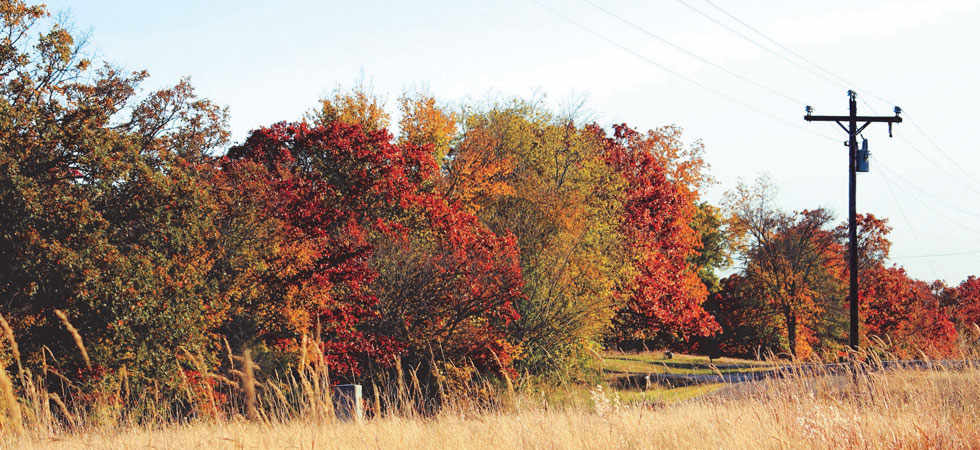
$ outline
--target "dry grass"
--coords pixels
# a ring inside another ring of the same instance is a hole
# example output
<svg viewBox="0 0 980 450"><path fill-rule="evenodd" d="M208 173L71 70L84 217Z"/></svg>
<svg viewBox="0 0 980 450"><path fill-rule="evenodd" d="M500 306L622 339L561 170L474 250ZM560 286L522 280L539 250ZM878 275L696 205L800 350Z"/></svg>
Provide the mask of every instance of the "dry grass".
<svg viewBox="0 0 980 450"><path fill-rule="evenodd" d="M399 361L396 377L365 387L366 403L375 416L355 424L335 420L330 379L319 343L304 338L299 369L285 376L260 376L247 348L238 357L227 347L227 373L211 373L200 355L184 350L185 359L204 377L216 381L193 388L184 376L187 400L192 406L192 414L180 420L163 416L133 416L125 405L132 404L125 368L121 370L117 382L99 395L103 403L82 407L65 404L57 394L47 392L42 376L34 376L17 361L19 386L0 368L0 448L19 449L46 448L88 449L93 448L255 449L273 448L457 448L462 449L565 448L980 448L980 366L972 365L953 371L938 365L925 370L872 371L882 365L875 351L856 356L867 363L848 369L788 364L788 377L738 385L696 385L678 389L612 390L582 386L549 387L529 380L496 384L465 367L437 364L438 399L426 398L417 376L418 367L403 369ZM64 315L59 315L83 354L82 341ZM9 346L16 348L12 333L0 324ZM160 401L142 397L154 410L162 410ZM58 375L43 364L42 372Z"/></svg>
<svg viewBox="0 0 980 450"><path fill-rule="evenodd" d="M87 366L91 369L91 365L88 353L81 336L77 329L71 324L64 312L56 309L54 312L61 320L63 324L73 338Z"/></svg>
<svg viewBox="0 0 980 450"><path fill-rule="evenodd" d="M980 368L959 371L903 371L859 375L855 384L851 375L805 377L729 387L712 394L665 406L620 403L614 394L597 389L592 392L593 408L553 408L525 394L515 405L491 410L450 408L431 418L392 415L355 424L311 418L282 421L225 420L150 428L134 427L52 435L33 432L26 438L13 438L5 443L11 448L299 448L449 448L474 449L534 448L980 448Z"/></svg>

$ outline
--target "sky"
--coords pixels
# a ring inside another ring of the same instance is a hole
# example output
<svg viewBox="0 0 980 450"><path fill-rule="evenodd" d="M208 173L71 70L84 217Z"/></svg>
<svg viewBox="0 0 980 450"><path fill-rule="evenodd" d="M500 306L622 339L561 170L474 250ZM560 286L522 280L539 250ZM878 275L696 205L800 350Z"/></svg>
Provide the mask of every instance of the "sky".
<svg viewBox="0 0 980 450"><path fill-rule="evenodd" d="M904 267L913 277L956 284L980 269L980 158L974 120L980 104L980 0L825 0L818 2L766 0L530 0L344 1L174 1L162 2L48 0L48 9L71 19L75 31L88 35L88 49L96 58L125 69L149 71L146 91L175 84L181 77L190 77L197 93L229 108L234 142L243 140L250 129L301 117L338 86L349 88L363 82L384 99L394 115L401 92L423 90L452 105L508 97L541 98L554 108L584 98L591 117L604 126L624 122L642 130L672 124L682 127L686 141L702 140L715 183L704 195L715 204L736 184L766 174L779 186L779 204L789 212L826 207L842 222L847 215L847 136L836 124L804 122L804 106L813 105L816 114L846 115L848 88L858 92L858 114L890 115L897 104L906 122L895 125L890 139L886 125L874 124L864 131L872 154L871 172L858 174L858 210L890 219L893 262Z"/></svg>

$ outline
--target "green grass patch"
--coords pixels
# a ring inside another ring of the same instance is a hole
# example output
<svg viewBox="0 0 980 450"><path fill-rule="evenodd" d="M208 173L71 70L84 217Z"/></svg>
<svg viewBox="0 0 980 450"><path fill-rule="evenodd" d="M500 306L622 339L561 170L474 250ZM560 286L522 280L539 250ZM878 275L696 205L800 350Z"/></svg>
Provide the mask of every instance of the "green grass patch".
<svg viewBox="0 0 980 450"><path fill-rule="evenodd" d="M734 366L718 368L717 372L730 373L772 369L775 365L769 362L731 358L719 358L711 360L705 356L678 354L667 360L663 352L648 352L630 353L607 351L600 354L603 359L594 358L589 364L598 376L591 382L551 384L545 382L533 384L526 393L552 407L575 407L593 409L592 392L597 389L596 383L601 384L608 398L616 398L624 404L668 404L691 399L713 392L723 387L724 383L705 383L671 387L655 383L648 385L641 379L629 381L624 379L650 374L667 374L692 375L717 373L711 365Z"/></svg>
<svg viewBox="0 0 980 450"><path fill-rule="evenodd" d="M620 402L630 404L638 403L651 404L670 404L695 398L715 391L726 385L722 383L711 383L709 384L704 384L673 388L650 389L645 391L623 390L619 390L615 391L615 395L619 398Z"/></svg>
<svg viewBox="0 0 980 450"><path fill-rule="evenodd" d="M662 373L675 374L707 374L716 373L716 370L725 373L744 372L769 369L775 366L767 362L730 358L719 358L712 360L703 356L676 354L671 359L667 359L662 352L623 353L619 352L603 352L602 357L601 368L603 372L609 373L658 374ZM723 366L716 369L711 366ZM734 365L739 367L723 367ZM598 361L593 364L600 365Z"/></svg>

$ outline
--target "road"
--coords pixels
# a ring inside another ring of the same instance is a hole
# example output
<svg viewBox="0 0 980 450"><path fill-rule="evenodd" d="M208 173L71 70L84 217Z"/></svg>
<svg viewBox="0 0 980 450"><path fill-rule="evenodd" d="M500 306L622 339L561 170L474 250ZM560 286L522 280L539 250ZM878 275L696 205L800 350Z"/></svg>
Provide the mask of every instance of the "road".
<svg viewBox="0 0 980 450"><path fill-rule="evenodd" d="M818 376L839 375L859 371L863 372L905 369L934 370L962 370L968 368L980 368L980 360L887 360L872 364L863 363L855 367L848 363L806 364L789 364L767 369L744 371L734 371L753 368L753 366L735 365L719 365L715 366L705 365L704 368L718 371L717 373L701 374L653 373L649 374L635 373L624 373L620 381L620 385L644 388L654 383L672 386L681 386L710 383L737 383L777 378L796 378L810 376Z"/></svg>

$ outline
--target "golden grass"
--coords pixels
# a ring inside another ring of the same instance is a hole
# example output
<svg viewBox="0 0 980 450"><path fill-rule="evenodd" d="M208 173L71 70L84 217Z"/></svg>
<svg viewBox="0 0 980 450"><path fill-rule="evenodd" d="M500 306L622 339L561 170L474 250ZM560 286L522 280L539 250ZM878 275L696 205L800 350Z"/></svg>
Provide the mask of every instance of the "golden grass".
<svg viewBox="0 0 980 450"><path fill-rule="evenodd" d="M250 355L250 350L244 349L243 364L244 375L243 380L246 403L246 407L249 420L255 421L260 419L260 415L258 411L255 389L254 364Z"/></svg>
<svg viewBox="0 0 980 450"><path fill-rule="evenodd" d="M15 435L22 435L24 432L20 408L20 405L15 396L12 382L5 369L0 368L0 393L2 393L3 404L6 412L7 419L3 424L5 429L10 429Z"/></svg>
<svg viewBox="0 0 980 450"><path fill-rule="evenodd" d="M85 362L87 367L91 368L91 365L88 353L84 344L81 336L77 329L71 324L64 312L56 309L54 312L61 320L66 329L69 331Z"/></svg>
<svg viewBox="0 0 980 450"><path fill-rule="evenodd" d="M248 348L238 357L228 348L227 375L209 372L200 355L183 349L184 355L201 376L216 381L193 388L182 370L186 399L191 406L190 416L136 415L125 406L130 398L127 370L121 367L116 381L97 393L101 401L86 405L67 405L57 394L48 392L43 381L18 364L20 386L15 386L7 371L0 369L0 402L6 414L0 417L0 448L21 449L46 448L203 448L210 449L279 448L457 448L461 449L570 448L980 448L980 366L972 365L953 371L938 365L922 370L873 371L882 364L874 350L855 355L856 366L782 364L786 378L734 385L695 385L671 389L648 383L644 389L620 390L579 385L549 386L532 378L496 383L475 373L475 369L437 364L438 399L424 396L415 366L403 371L399 360L395 376L365 388L367 407L376 414L355 424L338 421L334 414L330 378L319 341L313 341L308 353L305 339L300 367L292 374L260 377ZM150 410L161 411L167 399L140 396ZM58 314L88 360L80 337L63 314ZM655 365L657 356L642 354L632 359ZM675 363L700 364L696 357L682 355ZM43 374L59 375L42 363ZM13 333L3 329L6 340L13 342ZM71 381L60 377L71 390Z"/></svg>
<svg viewBox="0 0 980 450"><path fill-rule="evenodd" d="M210 449L319 448L456 448L460 449L561 448L975 448L980 447L980 369L974 368L963 371L904 371L858 375L856 383L851 376L819 376L729 386L706 395L668 405L626 404L619 400L618 393L592 390L593 408L572 407L553 408L526 394L519 404L497 409L448 408L432 418L391 415L355 424L313 418L273 421L226 420L152 428L130 427L48 435L35 431L25 438L9 437L5 447L17 449L38 448L206 448Z"/></svg>

